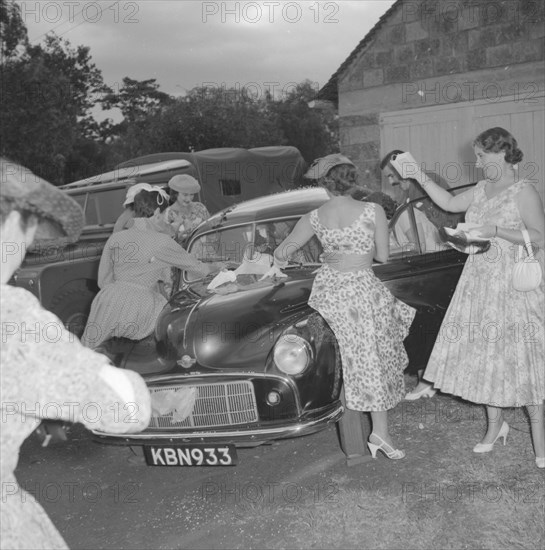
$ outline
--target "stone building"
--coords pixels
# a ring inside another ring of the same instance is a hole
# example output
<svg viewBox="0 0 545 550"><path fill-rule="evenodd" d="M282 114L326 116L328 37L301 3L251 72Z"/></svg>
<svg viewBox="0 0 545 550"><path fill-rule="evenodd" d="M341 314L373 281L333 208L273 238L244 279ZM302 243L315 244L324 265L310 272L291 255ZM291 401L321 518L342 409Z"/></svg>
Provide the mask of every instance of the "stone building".
<svg viewBox="0 0 545 550"><path fill-rule="evenodd" d="M341 150L359 166L364 185L388 190L388 183L380 178L379 161L384 154L393 149L409 150L431 170L437 173L453 187L481 178L475 169L472 140L481 130L500 125L513 132L526 156L519 166L520 175L535 180L542 196L544 191L545 148L544 137L544 39L545 33L544 2L540 0L397 0L351 53L318 94L319 99L332 101L338 106Z"/></svg>

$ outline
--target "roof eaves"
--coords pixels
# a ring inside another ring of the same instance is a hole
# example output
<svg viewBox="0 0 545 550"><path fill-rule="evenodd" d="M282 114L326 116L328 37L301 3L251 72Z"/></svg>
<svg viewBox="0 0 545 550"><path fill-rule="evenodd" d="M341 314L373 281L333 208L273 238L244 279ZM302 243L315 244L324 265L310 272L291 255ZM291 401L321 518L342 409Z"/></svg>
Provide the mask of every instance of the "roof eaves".
<svg viewBox="0 0 545 550"><path fill-rule="evenodd" d="M383 26L385 22L403 1L404 0L397 0L379 19L377 23L373 27L350 54L337 70L330 78L328 82L320 89L316 96L316 99L326 100L331 101L338 105L338 78L367 45L371 42L378 30Z"/></svg>

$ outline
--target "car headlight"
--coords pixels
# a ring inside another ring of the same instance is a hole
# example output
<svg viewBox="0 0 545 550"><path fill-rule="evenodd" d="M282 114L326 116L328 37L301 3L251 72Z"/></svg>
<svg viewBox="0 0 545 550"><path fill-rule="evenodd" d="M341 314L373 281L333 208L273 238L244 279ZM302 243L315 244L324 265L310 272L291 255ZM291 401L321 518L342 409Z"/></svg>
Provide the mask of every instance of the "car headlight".
<svg viewBox="0 0 545 550"><path fill-rule="evenodd" d="M280 337L275 346L273 355L274 361L279 370L290 375L296 375L301 373L306 369L310 362L311 358L311 349L309 343L303 338L294 334L285 334Z"/></svg>

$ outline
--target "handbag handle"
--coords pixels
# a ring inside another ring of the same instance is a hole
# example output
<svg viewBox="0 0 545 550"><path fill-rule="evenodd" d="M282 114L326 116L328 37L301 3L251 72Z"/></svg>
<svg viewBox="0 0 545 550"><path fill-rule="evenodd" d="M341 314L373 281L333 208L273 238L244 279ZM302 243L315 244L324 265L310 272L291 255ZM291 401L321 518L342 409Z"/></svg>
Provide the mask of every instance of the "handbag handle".
<svg viewBox="0 0 545 550"><path fill-rule="evenodd" d="M526 229L522 229L522 234L524 239L524 243L528 256L527 262L528 260L529 262L536 261L535 258L531 241L530 240L529 234L527 230Z"/></svg>

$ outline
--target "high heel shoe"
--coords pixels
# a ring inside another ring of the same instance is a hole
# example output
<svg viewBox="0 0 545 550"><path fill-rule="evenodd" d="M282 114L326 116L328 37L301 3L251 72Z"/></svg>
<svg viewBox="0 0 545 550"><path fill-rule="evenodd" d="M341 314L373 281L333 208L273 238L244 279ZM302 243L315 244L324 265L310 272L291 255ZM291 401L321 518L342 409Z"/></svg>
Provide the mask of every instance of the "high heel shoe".
<svg viewBox="0 0 545 550"><path fill-rule="evenodd" d="M506 442L506 438L508 434L509 430L508 424L504 421L496 437L492 443L488 444L480 443L476 445L472 450L476 453L486 453L492 451L494 445L497 440L501 437L503 438L503 445L505 446Z"/></svg>
<svg viewBox="0 0 545 550"><path fill-rule="evenodd" d="M387 458L395 460L404 458L406 453L402 450L397 449L393 449L390 445L383 441L381 437L374 433L369 435L369 439L373 436L380 441L380 445L373 444L369 440L367 444L373 458L376 458L376 453L378 449L383 452Z"/></svg>
<svg viewBox="0 0 545 550"><path fill-rule="evenodd" d="M404 400L412 401L420 399L422 397L430 398L434 396L438 391L431 386L426 386L425 388L417 392L410 392L405 395Z"/></svg>
<svg viewBox="0 0 545 550"><path fill-rule="evenodd" d="M545 467L545 457L538 457L536 456L535 460L537 468L544 469Z"/></svg>

